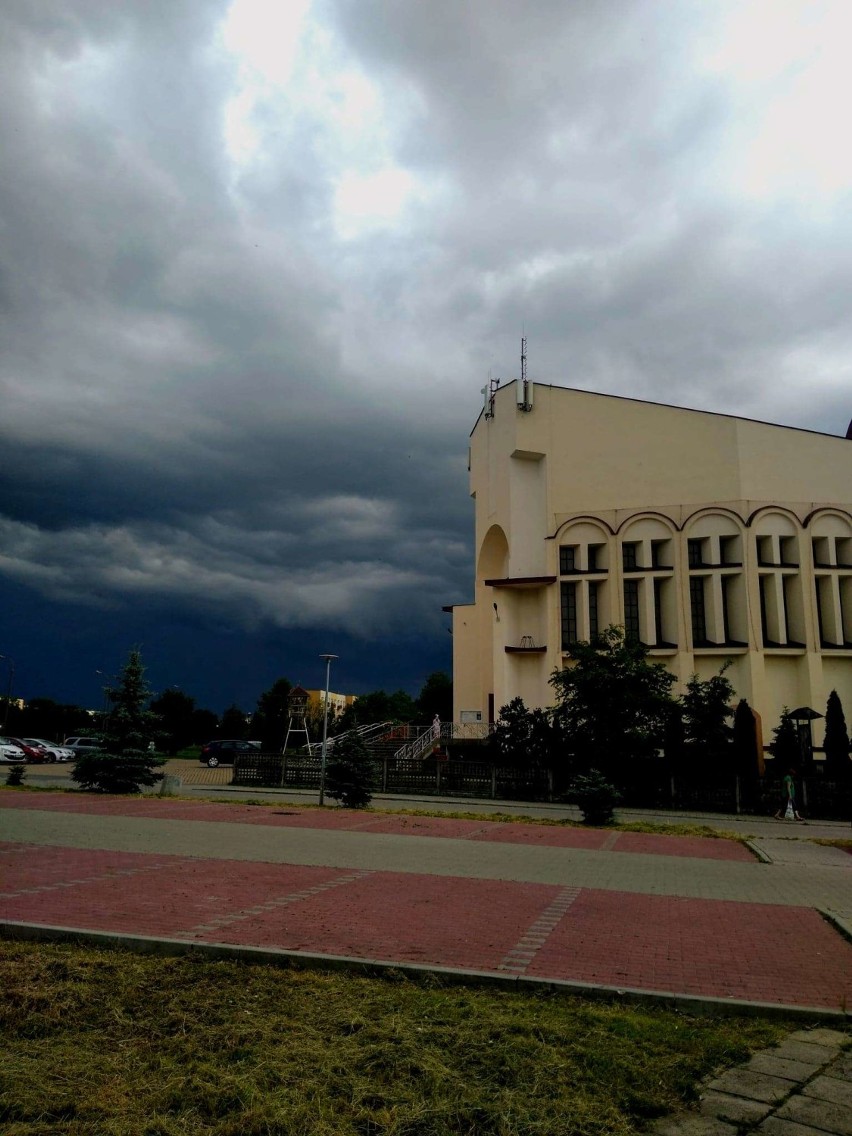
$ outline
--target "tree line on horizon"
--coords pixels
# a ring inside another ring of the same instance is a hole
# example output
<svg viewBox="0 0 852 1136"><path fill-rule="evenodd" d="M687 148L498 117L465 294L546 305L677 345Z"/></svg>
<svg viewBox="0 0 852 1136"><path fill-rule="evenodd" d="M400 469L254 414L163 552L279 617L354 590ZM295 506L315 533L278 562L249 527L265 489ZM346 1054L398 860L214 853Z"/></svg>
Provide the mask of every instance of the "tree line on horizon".
<svg viewBox="0 0 852 1136"><path fill-rule="evenodd" d="M198 707L194 698L180 689L170 688L157 695L145 697L145 710L151 714L150 729L159 750L172 756L184 749L218 737L260 740L263 747L275 751L283 747L289 720L289 699L294 685L282 676L259 696L254 710L247 711L232 703L220 716L208 709ZM120 701L118 696L128 668L142 667L141 652L133 648L115 686L105 688L105 709L99 712L41 697L30 699L22 706L13 700L6 709L5 734L17 737L43 737L60 742L73 735L99 736L108 732ZM380 689L361 695L340 715L330 708L329 731L341 733L355 725L379 721L431 721L435 714L446 720L452 717L452 680L445 672L434 672L428 676L416 699L401 689L391 693ZM323 707L311 707L307 717L311 740L320 740L323 726Z"/></svg>

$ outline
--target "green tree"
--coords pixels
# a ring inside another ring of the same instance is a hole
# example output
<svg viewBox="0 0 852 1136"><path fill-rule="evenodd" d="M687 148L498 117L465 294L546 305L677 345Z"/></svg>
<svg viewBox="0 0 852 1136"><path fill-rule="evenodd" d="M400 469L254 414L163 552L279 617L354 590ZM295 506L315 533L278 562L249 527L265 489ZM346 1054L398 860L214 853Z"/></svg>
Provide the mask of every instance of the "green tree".
<svg viewBox="0 0 852 1136"><path fill-rule="evenodd" d="M195 700L180 690L171 687L150 702L150 710L159 716L164 751L173 756L193 742L195 705Z"/></svg>
<svg viewBox="0 0 852 1136"><path fill-rule="evenodd" d="M192 716L192 733L191 740L192 744L204 743L216 737L219 730L219 718L214 712L207 709L195 709Z"/></svg>
<svg viewBox="0 0 852 1136"><path fill-rule="evenodd" d="M293 686L287 678L281 677L275 681L271 687L260 695L251 725L251 737L260 741L264 752L282 752L289 722L289 701Z"/></svg>
<svg viewBox="0 0 852 1136"><path fill-rule="evenodd" d="M549 712L540 708L528 709L520 696L501 708L494 730L489 739L489 746L495 763L525 767L551 768L558 741Z"/></svg>
<svg viewBox="0 0 852 1136"><path fill-rule="evenodd" d="M737 704L734 714L732 743L734 770L737 775L744 778L755 778L759 773L757 727L754 713L746 700L742 698Z"/></svg>
<svg viewBox="0 0 852 1136"><path fill-rule="evenodd" d="M800 763L801 752L795 724L790 716L788 708L784 707L779 725L773 729L773 740L769 747L774 759L774 767L773 772L777 775L782 776L790 769L797 768Z"/></svg>
<svg viewBox="0 0 852 1136"><path fill-rule="evenodd" d="M140 651L135 647L130 652L126 663L120 672L118 684L108 692L112 707L109 719L109 730L104 736L104 750L82 755L75 762L72 778L84 790L114 793L136 793L142 787L155 785L164 776L156 770L165 762L150 749L158 732L159 718L147 708L151 693L147 684Z"/></svg>
<svg viewBox="0 0 852 1136"><path fill-rule="evenodd" d="M684 741L693 766L706 771L730 765L732 729L727 720L735 714L730 704L735 689L724 674L730 665L730 661L725 663L719 673L705 680L699 679L694 673L686 685L686 691L680 700L684 732Z"/></svg>
<svg viewBox="0 0 852 1136"><path fill-rule="evenodd" d="M335 723L335 731L348 731L359 725L363 726L384 721L403 723L418 720L418 708L412 697L402 690L389 694L382 689L358 696L355 702L344 710Z"/></svg>
<svg viewBox="0 0 852 1136"><path fill-rule="evenodd" d="M568 652L570 663L564 669L556 671L550 680L558 696L553 719L563 736L573 766L581 773L596 767L608 778L617 779L631 762L653 756L663 744L667 722L677 707L670 692L676 678L663 665L647 662L647 650L641 643L626 637L623 628L610 625L592 642L582 641L571 645Z"/></svg>
<svg viewBox="0 0 852 1136"><path fill-rule="evenodd" d="M846 779L852 774L852 763L850 763L850 740L841 701L836 690L832 690L827 701L825 717L825 737L823 745L827 776L836 779Z"/></svg>
<svg viewBox="0 0 852 1136"><path fill-rule="evenodd" d="M357 733L350 731L336 741L328 759L326 770L326 792L328 796L339 801L343 807L357 809L367 807L372 799L372 789L373 773L368 751L363 741Z"/></svg>
<svg viewBox="0 0 852 1136"><path fill-rule="evenodd" d="M432 721L436 713L442 721L452 721L453 711L453 685L451 677L444 672L439 671L429 674L419 694L417 701L417 708L422 721Z"/></svg>
<svg viewBox="0 0 852 1136"><path fill-rule="evenodd" d="M223 713L219 732L219 736L223 738L244 740L248 738L248 719L244 711L233 703Z"/></svg>

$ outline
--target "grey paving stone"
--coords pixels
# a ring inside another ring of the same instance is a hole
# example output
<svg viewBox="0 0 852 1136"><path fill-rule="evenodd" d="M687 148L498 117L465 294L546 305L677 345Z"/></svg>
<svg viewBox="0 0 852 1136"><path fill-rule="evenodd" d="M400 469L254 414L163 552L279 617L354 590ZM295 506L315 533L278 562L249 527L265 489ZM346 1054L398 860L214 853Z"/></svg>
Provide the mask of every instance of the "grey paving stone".
<svg viewBox="0 0 852 1136"><path fill-rule="evenodd" d="M701 1097L700 1108L702 1116L713 1117L735 1123L755 1123L767 1116L771 1108L770 1104L714 1091L709 1091Z"/></svg>
<svg viewBox="0 0 852 1136"><path fill-rule="evenodd" d="M802 1083L818 1071L822 1065L777 1057L774 1050L767 1050L757 1054L743 1067L750 1071L763 1073L787 1079L795 1082Z"/></svg>
<svg viewBox="0 0 852 1136"><path fill-rule="evenodd" d="M770 1103L776 1103L784 1099L793 1090L794 1085L788 1080L761 1073L751 1072L741 1066L727 1071L707 1085L708 1090L742 1097L755 1101Z"/></svg>
<svg viewBox="0 0 852 1136"><path fill-rule="evenodd" d="M827 1063L837 1055L838 1051L837 1047L829 1047L791 1039L787 1038L781 1045L771 1050L772 1054L777 1057L802 1061L816 1065L822 1065Z"/></svg>
<svg viewBox="0 0 852 1136"><path fill-rule="evenodd" d="M852 1049L841 1054L839 1060L832 1064L830 1068L831 1075L839 1077L844 1077L852 1080Z"/></svg>
<svg viewBox="0 0 852 1136"><path fill-rule="evenodd" d="M788 1036L787 1040L797 1041L840 1048L850 1040L850 1034L824 1027L796 1031Z"/></svg>
<svg viewBox="0 0 852 1136"><path fill-rule="evenodd" d="M763 1136L828 1136L824 1130L771 1116L761 1123L755 1131Z"/></svg>
<svg viewBox="0 0 852 1136"><path fill-rule="evenodd" d="M796 1095L779 1108L776 1114L779 1119L785 1119L813 1127L838 1136L852 1136L852 1111L843 1106L801 1095Z"/></svg>
<svg viewBox="0 0 852 1136"><path fill-rule="evenodd" d="M681 1113L657 1121L650 1130L656 1136L736 1136L737 1130L736 1126L720 1120L688 1113Z"/></svg>
<svg viewBox="0 0 852 1136"><path fill-rule="evenodd" d="M801 1090L804 1095L833 1103L845 1107L852 1113L852 1086L849 1082L830 1075L823 1075L816 1078Z"/></svg>

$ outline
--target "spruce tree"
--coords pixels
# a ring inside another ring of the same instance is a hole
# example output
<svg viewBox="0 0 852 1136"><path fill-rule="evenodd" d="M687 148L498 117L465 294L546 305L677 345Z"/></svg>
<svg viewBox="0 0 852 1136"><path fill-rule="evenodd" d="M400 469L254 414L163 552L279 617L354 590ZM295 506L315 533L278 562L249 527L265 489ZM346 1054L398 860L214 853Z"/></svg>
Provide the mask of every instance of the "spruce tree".
<svg viewBox="0 0 852 1136"><path fill-rule="evenodd" d="M826 774L833 779L844 779L852 775L852 762L850 762L850 741L841 701L836 690L832 690L827 701L825 719L825 737L823 745L826 767Z"/></svg>
<svg viewBox="0 0 852 1136"><path fill-rule="evenodd" d="M801 753L795 726L786 706L783 711L779 725L773 729L773 740L769 748L775 760L774 767L774 773L783 776L789 769L798 767L800 763Z"/></svg>
<svg viewBox="0 0 852 1136"><path fill-rule="evenodd" d="M351 731L336 740L328 760L326 770L325 791L328 796L338 801L343 807L356 809L367 807L372 799L372 768L369 753L361 737L355 731Z"/></svg>
<svg viewBox="0 0 852 1136"><path fill-rule="evenodd" d="M110 712L104 737L104 749L82 755L76 760L72 778L84 790L113 793L137 793L142 786L152 786L164 776L155 770L165 762L152 749L158 731L159 717L147 708L152 693L147 684L140 651L134 647L120 673L117 686L109 690Z"/></svg>
<svg viewBox="0 0 852 1136"><path fill-rule="evenodd" d="M742 698L738 703L734 712L733 733L733 743L735 771L741 777L755 777L759 773L757 750L757 734L754 713L746 700Z"/></svg>

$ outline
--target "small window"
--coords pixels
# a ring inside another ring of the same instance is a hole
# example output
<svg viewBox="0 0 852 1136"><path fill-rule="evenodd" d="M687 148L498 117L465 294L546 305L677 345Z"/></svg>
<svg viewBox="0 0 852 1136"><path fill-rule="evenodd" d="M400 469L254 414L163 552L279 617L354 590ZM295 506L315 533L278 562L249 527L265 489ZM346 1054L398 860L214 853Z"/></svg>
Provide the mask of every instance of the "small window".
<svg viewBox="0 0 852 1136"><path fill-rule="evenodd" d="M706 609L705 598L705 578L700 576L690 578L690 596L693 645L704 645L707 641Z"/></svg>
<svg viewBox="0 0 852 1136"><path fill-rule="evenodd" d="M830 537L818 537L812 539L813 562L815 566L822 567L827 567L831 565L830 554Z"/></svg>
<svg viewBox="0 0 852 1136"><path fill-rule="evenodd" d="M651 560L652 568L666 568L671 567L670 550L670 541L667 539L660 539L651 541Z"/></svg>
<svg viewBox="0 0 852 1136"><path fill-rule="evenodd" d="M640 636L639 585L639 580L624 580L625 636L630 639L639 640Z"/></svg>
<svg viewBox="0 0 852 1136"><path fill-rule="evenodd" d="M638 542L625 542L622 546L622 550L623 566L625 570L635 570L638 566Z"/></svg>
<svg viewBox="0 0 852 1136"><path fill-rule="evenodd" d="M577 583L562 583L561 588L561 616L562 650L566 650L571 645L578 641L577 613Z"/></svg>
<svg viewBox="0 0 852 1136"><path fill-rule="evenodd" d="M688 539L688 562L690 568L696 568L704 565L704 549L705 541L702 539Z"/></svg>
<svg viewBox="0 0 852 1136"><path fill-rule="evenodd" d="M573 573L577 571L579 567L578 560L578 546L561 546L559 550L560 562L560 574L564 575Z"/></svg>
<svg viewBox="0 0 852 1136"><path fill-rule="evenodd" d="M852 567L852 538L847 537L843 538L839 537L836 540L836 561L838 566L848 568Z"/></svg>
<svg viewBox="0 0 852 1136"><path fill-rule="evenodd" d="M599 609L599 603L600 583L596 582L590 582L588 590L589 635L592 640L600 634Z"/></svg>
<svg viewBox="0 0 852 1136"><path fill-rule="evenodd" d="M603 553L605 546L602 544L590 544L588 547L588 571L600 571L603 567Z"/></svg>
<svg viewBox="0 0 852 1136"><path fill-rule="evenodd" d="M775 563L773 553L772 540L771 536L758 536L756 542L757 546L758 562L760 566L770 566Z"/></svg>

